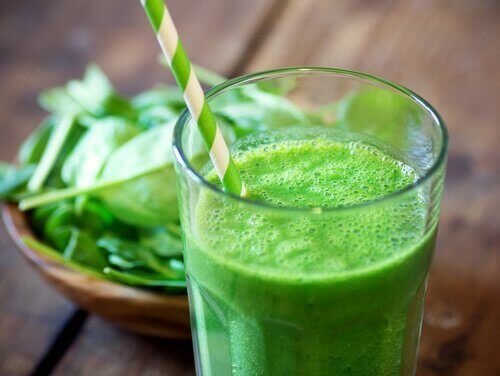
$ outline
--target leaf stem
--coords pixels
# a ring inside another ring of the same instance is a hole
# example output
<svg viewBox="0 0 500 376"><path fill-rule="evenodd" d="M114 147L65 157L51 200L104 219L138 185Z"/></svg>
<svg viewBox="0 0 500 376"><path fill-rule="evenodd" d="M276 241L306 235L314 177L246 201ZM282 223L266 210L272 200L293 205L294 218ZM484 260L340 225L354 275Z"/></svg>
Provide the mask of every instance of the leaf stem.
<svg viewBox="0 0 500 376"><path fill-rule="evenodd" d="M116 180L100 181L86 187L72 187L48 192L32 196L21 200L19 204L19 208L24 211L43 205L76 197L80 195L87 194L109 188L135 180L144 176L161 170L171 164L170 162L139 172L140 173Z"/></svg>
<svg viewBox="0 0 500 376"><path fill-rule="evenodd" d="M127 284L154 287L180 288L184 289L186 286L186 281L182 280L162 279L163 280L149 279L141 276L133 275L135 274L121 272L109 267L104 268L104 273L109 276Z"/></svg>
<svg viewBox="0 0 500 376"><path fill-rule="evenodd" d="M28 190L34 192L39 191L53 168L59 154L62 149L74 122L74 115L68 114L63 116L52 132L47 145L41 159L28 183Z"/></svg>

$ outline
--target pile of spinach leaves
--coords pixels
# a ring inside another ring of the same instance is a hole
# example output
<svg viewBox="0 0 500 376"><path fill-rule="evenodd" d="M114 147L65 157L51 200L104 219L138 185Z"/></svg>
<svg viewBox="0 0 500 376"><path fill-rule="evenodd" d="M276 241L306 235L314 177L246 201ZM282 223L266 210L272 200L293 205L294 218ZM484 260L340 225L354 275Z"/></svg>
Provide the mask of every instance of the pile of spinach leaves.
<svg viewBox="0 0 500 376"><path fill-rule="evenodd" d="M28 245L81 271L125 284L147 288L161 288L170 291L185 291L185 282L171 142L174 124L185 107L182 97L175 86L159 86L143 92L130 99L117 93L110 81L96 65L89 65L83 79L69 81L65 86L46 90L39 95L39 104L50 114L23 143L18 154L18 166L0 162L0 201L18 202L21 210L27 210L30 222L37 237L23 239ZM266 127L273 122L295 124L304 122L307 116L281 96L286 89L255 85L236 90L213 109L226 137L234 139ZM199 80L209 86L220 83L224 78L198 67Z"/></svg>

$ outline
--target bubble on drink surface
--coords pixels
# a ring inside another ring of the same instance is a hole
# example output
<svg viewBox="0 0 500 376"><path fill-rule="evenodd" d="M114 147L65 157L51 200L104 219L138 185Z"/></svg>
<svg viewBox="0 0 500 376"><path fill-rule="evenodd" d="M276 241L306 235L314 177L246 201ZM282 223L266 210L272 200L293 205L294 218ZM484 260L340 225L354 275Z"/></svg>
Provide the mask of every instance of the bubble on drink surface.
<svg viewBox="0 0 500 376"><path fill-rule="evenodd" d="M362 205L404 189L417 181L418 174L391 150L359 139L349 140L347 135L334 131L330 134L323 129L315 134L312 130L305 136L298 131L272 132L250 136L232 146L234 159L245 183L251 200L259 201L267 206L246 204L212 193L200 200L197 215L197 227L205 229L200 236L200 243L211 253L229 262L251 268L263 273L276 273L286 275L300 270L308 274L320 275L348 271L373 265L415 246L425 233L426 204L421 192L412 192L381 205L367 205L359 209L346 208L355 205ZM205 178L213 184L219 184L215 173L209 165L205 170ZM320 216L311 210L292 210L307 208L322 208ZM278 210L272 207L286 207L292 211Z"/></svg>

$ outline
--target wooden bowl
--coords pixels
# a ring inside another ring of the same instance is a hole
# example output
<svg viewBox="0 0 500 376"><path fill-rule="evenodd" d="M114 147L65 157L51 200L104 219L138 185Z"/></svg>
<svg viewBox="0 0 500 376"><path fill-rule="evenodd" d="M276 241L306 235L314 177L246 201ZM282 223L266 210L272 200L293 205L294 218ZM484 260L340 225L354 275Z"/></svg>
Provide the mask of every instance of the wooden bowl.
<svg viewBox="0 0 500 376"><path fill-rule="evenodd" d="M65 265L25 245L21 239L24 235L34 237L25 214L18 209L16 205L8 204L3 206L2 213L7 229L21 252L36 271L46 280L67 298L91 313L98 315L119 326L138 333L167 338L190 338L189 315L187 295L169 295L138 289L80 273Z"/></svg>

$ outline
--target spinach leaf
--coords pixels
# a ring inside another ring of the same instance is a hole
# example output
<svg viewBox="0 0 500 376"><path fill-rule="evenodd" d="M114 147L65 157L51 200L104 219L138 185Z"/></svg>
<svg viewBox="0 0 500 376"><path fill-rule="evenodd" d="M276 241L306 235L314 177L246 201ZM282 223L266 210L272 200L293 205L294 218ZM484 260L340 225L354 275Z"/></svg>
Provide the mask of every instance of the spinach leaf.
<svg viewBox="0 0 500 376"><path fill-rule="evenodd" d="M37 128L23 143L19 149L18 156L19 163L23 166L38 163L41 159L48 142L56 121L55 117L48 117Z"/></svg>
<svg viewBox="0 0 500 376"><path fill-rule="evenodd" d="M124 259L129 261L132 260L137 260L141 261L141 266L145 266L145 263L138 254L139 254L139 246L136 242L119 238L113 235L107 234L97 240L97 245L111 255L118 255Z"/></svg>
<svg viewBox="0 0 500 376"><path fill-rule="evenodd" d="M69 187L62 189L50 190L40 194L23 197L19 202L19 208L22 210L28 210L48 204L55 203L68 199L71 199L83 195L91 194L97 196L100 191L111 189L117 189L120 185L138 180L151 174L154 174L161 170L163 166L162 166L147 170L141 171L134 175L128 176L126 178L109 181L99 181L92 185L85 187Z"/></svg>
<svg viewBox="0 0 500 376"><path fill-rule="evenodd" d="M68 114L78 115L89 114L95 117L103 117L107 115L119 115L130 119L134 119L138 116L129 101L117 94L109 80L99 67L92 64L87 67L83 80L72 80L67 83L65 87L49 89L41 93L39 97L39 104L49 112L62 116Z"/></svg>
<svg viewBox="0 0 500 376"><path fill-rule="evenodd" d="M114 117L108 117L103 119L95 120L93 126L87 130L85 134L80 138L76 146L67 158L66 158L62 167L62 179L67 185L80 187L88 185L95 182L108 158L116 149L132 138L139 134L139 129L133 124L124 118Z"/></svg>
<svg viewBox="0 0 500 376"><path fill-rule="evenodd" d="M97 246L94 238L82 230L76 228L72 228L70 233L71 233L69 240L63 252L63 258L66 260L71 260L83 265L91 267L95 269L100 270L108 264L104 253Z"/></svg>
<svg viewBox="0 0 500 376"><path fill-rule="evenodd" d="M69 203L64 202L57 206L53 211L49 212L43 225L43 237L52 245L61 251L66 246L69 240L70 232L71 228L75 222L75 216L73 208Z"/></svg>
<svg viewBox="0 0 500 376"><path fill-rule="evenodd" d="M163 257L169 257L182 256L182 243L179 235L174 234L162 227L151 229L145 229L140 232L140 237L139 241L141 245L145 246L152 250L157 255Z"/></svg>
<svg viewBox="0 0 500 376"><path fill-rule="evenodd" d="M123 269L139 269L144 272L161 275L165 278L174 279L183 279L185 275L177 270L170 269L168 259L158 257L152 252L150 248L144 246L138 243L111 236L106 236L97 241L98 246L106 250L110 255L109 260L111 264Z"/></svg>
<svg viewBox="0 0 500 376"><path fill-rule="evenodd" d="M171 270L175 271L181 275L185 276L185 266L182 260L175 258L171 258L169 261L169 266Z"/></svg>
<svg viewBox="0 0 500 376"><path fill-rule="evenodd" d="M176 112L182 112L185 108L185 103L181 94L178 88L170 86L164 86L160 85L143 92L134 97L131 102L133 107L138 111L142 111L157 107L165 107Z"/></svg>
<svg viewBox="0 0 500 376"><path fill-rule="evenodd" d="M134 286L145 287L162 287L171 292L185 292L186 286L186 280L177 280L167 279L160 275L155 276L147 273L133 272L130 271L126 272L122 272L106 266L104 269L104 274L115 280L122 283Z"/></svg>
<svg viewBox="0 0 500 376"><path fill-rule="evenodd" d="M148 129L159 125L163 125L174 120L174 121L180 116L180 111L177 111L164 106L157 106L143 111L140 113L138 123L146 129Z"/></svg>
<svg viewBox="0 0 500 376"><path fill-rule="evenodd" d="M145 266L145 262L142 260L131 259L130 261L129 259L122 257L124 256L119 253L117 254L110 254L108 257L108 261L110 265L110 266L118 268L124 270L136 268L140 268Z"/></svg>
<svg viewBox="0 0 500 376"><path fill-rule="evenodd" d="M84 113L85 111L84 107L77 102L67 91L66 88L54 88L43 91L38 97L38 101L40 106L50 113L62 116L69 113L75 115Z"/></svg>
<svg viewBox="0 0 500 376"><path fill-rule="evenodd" d="M97 237L101 236L104 231L108 231L112 229L113 219L106 210L95 201L84 199L84 201L76 204L66 201L53 205L49 205L36 209L32 214L32 222L37 234L61 253L63 258L94 269L95 270L100 270L108 264L106 257L105 252L97 246Z"/></svg>
<svg viewBox="0 0 500 376"><path fill-rule="evenodd" d="M28 181L31 177L35 169L35 165L26 165L23 167L17 168L16 166L2 162L0 162L0 200L9 200L13 198L15 193L19 191Z"/></svg>
<svg viewBox="0 0 500 376"><path fill-rule="evenodd" d="M23 199L20 203L20 209L25 210L42 205L75 197L80 195L87 194L102 200L112 214L124 222L141 227L148 227L161 226L178 219L176 188L174 184L165 184L176 180L172 163L171 142L173 122L164 126L153 128L132 139L113 152L108 159L97 182L91 186L81 187L72 187L56 191L52 191Z"/></svg>
<svg viewBox="0 0 500 376"><path fill-rule="evenodd" d="M78 263L71 260L64 259L61 253L56 250L37 240L31 237L26 236L21 238L24 244L33 249L41 253L50 258L69 266L71 268L85 275L89 275L98 278L102 278L111 279L105 274L100 271L97 271L88 267L83 266Z"/></svg>
<svg viewBox="0 0 500 376"><path fill-rule="evenodd" d="M121 233L122 227L124 226L117 224L115 219L107 208L101 203L95 200L90 199L88 196L80 196L76 198L74 208L78 227L84 229L89 233L97 237L102 235L106 231L112 230ZM125 230L130 236L134 235L133 230L128 228Z"/></svg>
<svg viewBox="0 0 500 376"><path fill-rule="evenodd" d="M263 129L271 129L282 128L287 126L300 124L302 125L309 124L310 120L303 111L302 111L286 98L259 90L258 86L254 85L253 86L243 87L223 94L211 103L214 113L228 122L232 125L238 138Z"/></svg>
<svg viewBox="0 0 500 376"><path fill-rule="evenodd" d="M31 191L39 191L53 169L59 156L65 145L67 139L71 132L74 122L74 115L65 115L55 126L51 132L47 145L33 174L28 183L28 189Z"/></svg>
<svg viewBox="0 0 500 376"><path fill-rule="evenodd" d="M283 96L291 92L297 85L297 80L291 76L287 78L282 78L278 81L270 80L272 81L261 81L256 83L256 85L260 90L274 95Z"/></svg>
<svg viewBox="0 0 500 376"><path fill-rule="evenodd" d="M142 93L132 99L132 104L139 113L138 123L147 129L159 125L163 125L168 122L176 120L185 108L185 103L178 89L174 87L159 86Z"/></svg>
<svg viewBox="0 0 500 376"><path fill-rule="evenodd" d="M339 127L372 135L388 143L401 148L406 148L407 140L411 139L408 132L412 132L417 126L419 122L419 111L417 106L413 104L410 100L398 94L378 88L371 88L348 96L338 104L338 113Z"/></svg>
<svg viewBox="0 0 500 376"><path fill-rule="evenodd" d="M175 172L173 166L173 159L171 142L174 123L172 122L166 125L152 128L129 141L111 154L104 167L99 179L106 181L124 179L124 184L97 192L100 198L117 218L127 223L142 227L160 226L171 221L177 221L178 217L176 186L170 182L175 182ZM126 181L128 177L140 174L145 171L153 171L137 179Z"/></svg>
<svg viewBox="0 0 500 376"><path fill-rule="evenodd" d="M36 208L30 212L29 216L30 222L36 235L40 238L44 238L44 230L45 224L50 215L62 204L60 203L53 203L45 205Z"/></svg>
<svg viewBox="0 0 500 376"><path fill-rule="evenodd" d="M97 117L102 117L108 114L120 115L132 119L136 118L136 114L129 101L118 95L115 91L111 83L101 69L95 65L89 65L86 70L84 77L81 81L77 80L73 80L67 83L66 88L67 93L82 107L91 114Z"/></svg>

